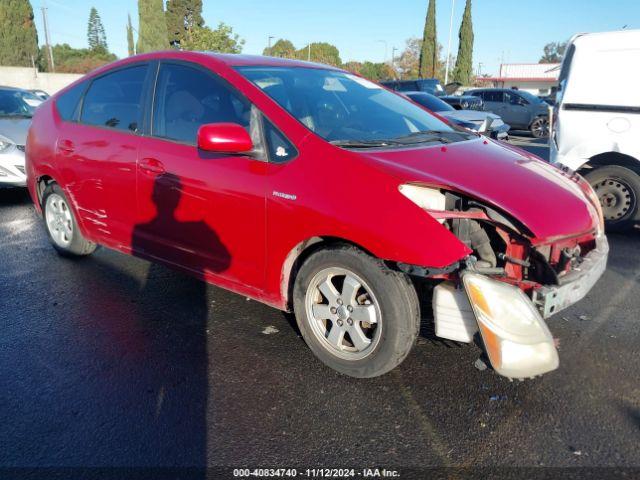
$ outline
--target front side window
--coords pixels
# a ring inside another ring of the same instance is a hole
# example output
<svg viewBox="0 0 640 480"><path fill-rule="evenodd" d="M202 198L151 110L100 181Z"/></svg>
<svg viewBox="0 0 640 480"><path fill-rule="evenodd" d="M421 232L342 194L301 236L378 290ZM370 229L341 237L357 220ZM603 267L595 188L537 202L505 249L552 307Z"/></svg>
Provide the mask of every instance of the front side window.
<svg viewBox="0 0 640 480"><path fill-rule="evenodd" d="M81 123L89 125L113 128L112 129L136 132L140 129L142 118L142 97L145 78L148 66L141 65L116 71L99 77L93 81L84 97L81 116Z"/></svg>
<svg viewBox="0 0 640 480"><path fill-rule="evenodd" d="M190 144L196 144L198 128L204 124L226 122L237 123L249 130L251 118L251 104L244 98L234 92L218 78L207 72L187 65L166 63L161 65L156 85L156 92L154 101L153 136Z"/></svg>
<svg viewBox="0 0 640 480"><path fill-rule="evenodd" d="M363 145L380 143L386 146L391 145L434 141L434 132L447 135L447 141L465 140L464 134L451 127L415 104L367 80L342 71L297 67L237 67L238 71L257 86L310 130L326 140L342 146L350 145L357 149L356 141Z"/></svg>

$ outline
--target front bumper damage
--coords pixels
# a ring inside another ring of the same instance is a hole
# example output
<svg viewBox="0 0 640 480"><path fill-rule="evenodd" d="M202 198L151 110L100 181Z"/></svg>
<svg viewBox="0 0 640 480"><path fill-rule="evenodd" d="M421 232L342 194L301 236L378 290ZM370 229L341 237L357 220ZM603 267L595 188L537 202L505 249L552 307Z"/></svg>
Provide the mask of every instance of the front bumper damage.
<svg viewBox="0 0 640 480"><path fill-rule="evenodd" d="M557 369L558 359L555 344L544 320L558 312L581 300L594 286L606 269L609 248L606 236L600 235L596 240L596 248L585 255L580 264L561 278L558 285L544 286L533 290L529 296L516 287L487 276L465 270L460 272L462 279L468 274L485 279L487 285L504 285L497 297L505 303L494 308L478 297L478 293L470 290L468 282L444 281L434 288L433 307L436 335L443 338L470 343L480 333L491 362L497 373L510 378L529 378ZM502 316L498 322L493 321L492 316ZM491 309L501 312L492 314Z"/></svg>

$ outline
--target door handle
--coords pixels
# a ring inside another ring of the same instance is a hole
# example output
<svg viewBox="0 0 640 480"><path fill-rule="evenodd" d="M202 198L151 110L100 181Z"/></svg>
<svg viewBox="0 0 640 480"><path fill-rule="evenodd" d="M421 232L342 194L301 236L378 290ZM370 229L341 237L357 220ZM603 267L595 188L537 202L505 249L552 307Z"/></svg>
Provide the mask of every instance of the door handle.
<svg viewBox="0 0 640 480"><path fill-rule="evenodd" d="M165 173L165 169L163 164L159 160L152 158L145 158L140 161L139 166L140 170L148 173L155 174L160 174Z"/></svg>
<svg viewBox="0 0 640 480"><path fill-rule="evenodd" d="M58 150L65 153L73 153L73 152L75 148L73 142L69 140L65 139L58 141Z"/></svg>

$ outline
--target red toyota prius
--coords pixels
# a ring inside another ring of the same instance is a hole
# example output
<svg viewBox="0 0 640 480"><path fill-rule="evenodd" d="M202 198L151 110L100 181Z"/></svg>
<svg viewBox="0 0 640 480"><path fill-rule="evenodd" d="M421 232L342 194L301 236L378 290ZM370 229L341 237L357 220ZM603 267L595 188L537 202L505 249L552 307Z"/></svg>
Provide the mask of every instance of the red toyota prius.
<svg viewBox="0 0 640 480"><path fill-rule="evenodd" d="M554 340L544 319L583 298L605 270L608 250L598 199L579 175L556 169L526 152L451 125L403 97L358 76L324 65L271 58L175 51L134 56L98 69L52 97L35 113L27 144L28 188L53 245L64 256L89 255L100 245L180 269L211 283L284 310L292 310L308 346L325 364L347 375L364 378L383 374L401 363L414 344L422 318L432 318L437 336L462 342L478 342L497 373L515 379L535 376L556 369L559 362Z"/></svg>

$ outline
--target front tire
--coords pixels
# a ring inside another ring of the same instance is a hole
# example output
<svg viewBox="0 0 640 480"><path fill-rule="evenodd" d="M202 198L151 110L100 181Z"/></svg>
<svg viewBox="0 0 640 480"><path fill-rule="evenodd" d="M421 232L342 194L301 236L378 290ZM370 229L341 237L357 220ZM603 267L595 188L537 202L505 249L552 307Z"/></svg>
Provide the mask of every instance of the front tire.
<svg viewBox="0 0 640 480"><path fill-rule="evenodd" d="M294 309L298 326L308 346L321 361L338 372L354 377L367 378L382 375L400 364L411 350L419 331L420 315L418 299L414 286L406 275L389 269L384 263L351 246L339 246L321 250L311 255L302 266L295 280L294 289Z"/></svg>
<svg viewBox="0 0 640 480"><path fill-rule="evenodd" d="M90 242L83 237L78 227L75 217L62 188L57 183L52 183L45 188L42 198L42 210L46 231L53 246L60 255L71 257L81 257L91 254L96 248L96 244Z"/></svg>
<svg viewBox="0 0 640 480"><path fill-rule="evenodd" d="M630 169L615 165L611 165L598 168L584 176L598 196L604 214L606 230L612 232L621 232L631 229L640 219L639 203L640 195L640 176Z"/></svg>

